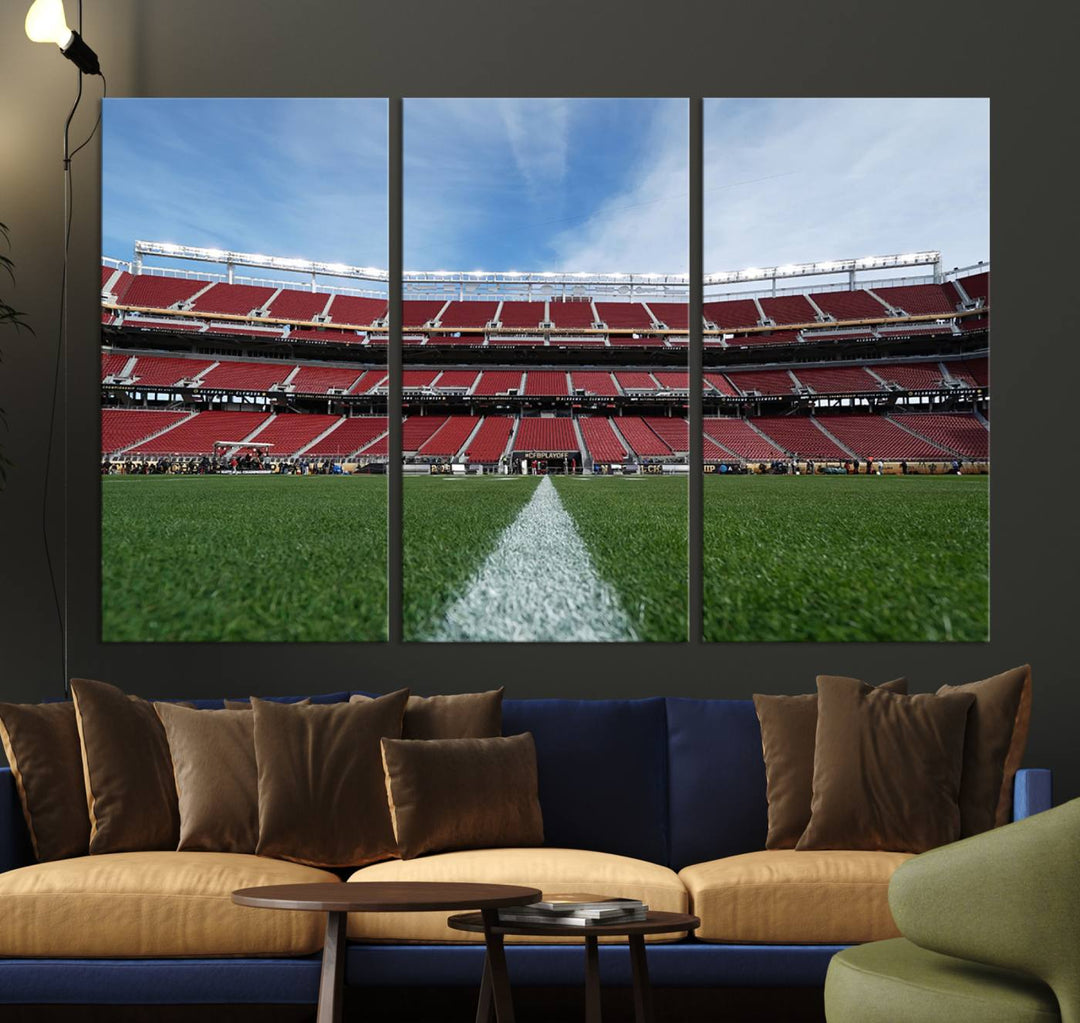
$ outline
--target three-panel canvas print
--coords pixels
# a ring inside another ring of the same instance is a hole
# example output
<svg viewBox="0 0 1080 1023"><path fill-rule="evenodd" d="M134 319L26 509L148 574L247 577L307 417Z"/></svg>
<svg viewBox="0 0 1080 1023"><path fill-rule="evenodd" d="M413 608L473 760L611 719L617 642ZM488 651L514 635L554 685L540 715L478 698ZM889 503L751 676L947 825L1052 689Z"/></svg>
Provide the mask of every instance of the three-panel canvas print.
<svg viewBox="0 0 1080 1023"><path fill-rule="evenodd" d="M388 476L401 473L401 637L405 642L987 641L989 626L989 104L981 99L719 99L703 101L703 280L690 279L692 104L687 99L473 99L403 100L401 211L389 209L387 101L378 99L106 99L103 116L101 322L102 639L107 642L366 642L387 640ZM690 555L702 558L702 634L690 637ZM387 227L400 211L403 234L401 278L392 280ZM702 473L702 534L690 542L690 474ZM401 381L392 381L388 353L400 342ZM702 387L700 427L690 408L691 387ZM402 407L387 403L400 382Z"/></svg>

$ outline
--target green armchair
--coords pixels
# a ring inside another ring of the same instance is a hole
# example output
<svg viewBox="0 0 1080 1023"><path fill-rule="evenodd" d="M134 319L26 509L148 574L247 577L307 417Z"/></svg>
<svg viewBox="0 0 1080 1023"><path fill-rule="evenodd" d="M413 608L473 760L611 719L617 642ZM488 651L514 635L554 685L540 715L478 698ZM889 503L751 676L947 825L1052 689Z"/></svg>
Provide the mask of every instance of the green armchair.
<svg viewBox="0 0 1080 1023"><path fill-rule="evenodd" d="M915 857L896 870L889 888L890 907L902 938L856 946L837 954L830 963L825 986L825 1010L829 1023L1080 1023L1080 798L1035 816Z"/></svg>

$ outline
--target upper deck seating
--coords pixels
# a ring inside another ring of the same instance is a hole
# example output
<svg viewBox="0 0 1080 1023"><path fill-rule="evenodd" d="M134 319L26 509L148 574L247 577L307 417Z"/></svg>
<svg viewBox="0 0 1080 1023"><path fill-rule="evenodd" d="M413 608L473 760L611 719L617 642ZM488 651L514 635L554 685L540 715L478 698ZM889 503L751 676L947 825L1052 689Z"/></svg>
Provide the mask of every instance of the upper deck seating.
<svg viewBox="0 0 1080 1023"><path fill-rule="evenodd" d="M791 295L762 298L758 300L766 316L778 325L801 323L813 323L818 319L815 311L808 300L802 295Z"/></svg>
<svg viewBox="0 0 1080 1023"><path fill-rule="evenodd" d="M566 371L542 371L530 370L526 375L524 394L530 396L564 396L569 394Z"/></svg>
<svg viewBox="0 0 1080 1023"><path fill-rule="evenodd" d="M872 288L875 294L890 305L909 315L947 314L955 312L960 300L957 292L949 282L945 284L923 284L892 287Z"/></svg>
<svg viewBox="0 0 1080 1023"><path fill-rule="evenodd" d="M816 394L827 394L871 392L880 390L880 383L861 366L846 366L842 367L794 367L793 372L799 382L811 388Z"/></svg>
<svg viewBox="0 0 1080 1023"><path fill-rule="evenodd" d="M185 301L208 284L203 280L141 274L135 276L126 290L119 304L130 306L161 310L165 310Z"/></svg>
<svg viewBox="0 0 1080 1023"><path fill-rule="evenodd" d="M138 355L132 373L137 384L144 386L166 386L178 384L182 380L194 378L214 364L210 360L177 357Z"/></svg>
<svg viewBox="0 0 1080 1023"><path fill-rule="evenodd" d="M661 302L647 301L647 305L657 320L665 324L668 329L675 330L687 330L689 323L689 308L687 303L673 302Z"/></svg>
<svg viewBox="0 0 1080 1023"><path fill-rule="evenodd" d="M613 330L645 331L654 329L655 324L647 308L641 302L604 302L596 301L595 307L600 320Z"/></svg>
<svg viewBox="0 0 1080 1023"><path fill-rule="evenodd" d="M545 303L541 301L503 301L499 315L499 319L502 326L506 328L531 329L538 329L540 323L544 321L545 311Z"/></svg>
<svg viewBox="0 0 1080 1023"><path fill-rule="evenodd" d="M853 291L836 291L813 293L810 296L820 309L838 321L873 319L885 318L888 314L886 307L865 289L858 289Z"/></svg>
<svg viewBox="0 0 1080 1023"><path fill-rule="evenodd" d="M742 394L748 394L752 392L769 395L784 395L793 393L795 389L795 383L787 370L774 369L772 370L744 371L731 371L726 374L727 378L738 390Z"/></svg>
<svg viewBox="0 0 1080 1023"><path fill-rule="evenodd" d="M485 327L493 318L498 307L498 301L452 301L440 318L440 326L447 329L464 328L478 328Z"/></svg>
<svg viewBox="0 0 1080 1023"><path fill-rule="evenodd" d="M360 368L302 365L290 382L294 392L298 394L325 394L331 389L348 391L357 381L361 373Z"/></svg>
<svg viewBox="0 0 1080 1023"><path fill-rule="evenodd" d="M512 389L522 394L522 371L485 371L472 391L473 395L493 396L505 393Z"/></svg>
<svg viewBox="0 0 1080 1023"><path fill-rule="evenodd" d="M404 329L422 327L437 317L446 303L440 300L403 300L402 305L402 323Z"/></svg>
<svg viewBox="0 0 1080 1023"><path fill-rule="evenodd" d="M625 371L613 373L615 378L624 393L645 392L654 392L660 389L658 382L647 372Z"/></svg>
<svg viewBox="0 0 1080 1023"><path fill-rule="evenodd" d="M662 387L668 390L687 392L689 391L689 373L685 371L657 371L652 374Z"/></svg>
<svg viewBox="0 0 1080 1023"><path fill-rule="evenodd" d="M985 304L989 305L989 272L983 272L960 278L959 282L970 299L975 300L982 299Z"/></svg>
<svg viewBox="0 0 1080 1023"><path fill-rule="evenodd" d="M402 379L402 386L403 390L419 390L430 387L440 371L436 369L427 369L425 370L403 370Z"/></svg>
<svg viewBox="0 0 1080 1023"><path fill-rule="evenodd" d="M312 321L315 316L321 314L332 297L328 293L292 288L283 288L268 306L268 315L273 318L301 321Z"/></svg>
<svg viewBox="0 0 1080 1023"><path fill-rule="evenodd" d="M728 396L737 396L737 391L722 373L707 372L703 374L705 382L721 394Z"/></svg>
<svg viewBox="0 0 1080 1023"><path fill-rule="evenodd" d="M941 388L942 382L942 374L940 364L935 362L900 364L874 363L869 367L874 374L888 381L895 383L908 390L928 390Z"/></svg>
<svg viewBox="0 0 1080 1023"><path fill-rule="evenodd" d="M445 391L467 391L475 382L480 373L474 370L446 370L439 375L433 384L434 390Z"/></svg>
<svg viewBox="0 0 1080 1023"><path fill-rule="evenodd" d="M760 324L760 315L756 303L751 299L729 299L731 300L709 301L705 302L703 306L704 317L706 321L713 323L720 329L729 329L756 326Z"/></svg>
<svg viewBox="0 0 1080 1023"><path fill-rule="evenodd" d="M246 316L263 307L277 289L273 287L241 284L216 283L194 301L191 311Z"/></svg>
<svg viewBox="0 0 1080 1023"><path fill-rule="evenodd" d="M351 326L366 327L385 319L387 315L387 303L385 299L361 296L335 294L327 311L331 321L335 324L347 324Z"/></svg>
<svg viewBox="0 0 1080 1023"><path fill-rule="evenodd" d="M584 371L571 373L571 385L574 392L583 391L588 395L605 396L618 396L618 391L610 372Z"/></svg>
<svg viewBox="0 0 1080 1023"><path fill-rule="evenodd" d="M589 301L562 301L553 299L548 303L549 315L556 328L563 329L590 329L594 323L592 306Z"/></svg>
<svg viewBox="0 0 1080 1023"><path fill-rule="evenodd" d="M371 369L363 372L355 383L350 389L349 393L359 395L373 392L377 389L386 387L388 380L388 374L385 369Z"/></svg>
<svg viewBox="0 0 1080 1023"><path fill-rule="evenodd" d="M295 364L282 361L267 361L258 362L238 361L222 361L202 377L202 387L206 389L216 389L262 391L268 390L273 384L282 383L294 369Z"/></svg>

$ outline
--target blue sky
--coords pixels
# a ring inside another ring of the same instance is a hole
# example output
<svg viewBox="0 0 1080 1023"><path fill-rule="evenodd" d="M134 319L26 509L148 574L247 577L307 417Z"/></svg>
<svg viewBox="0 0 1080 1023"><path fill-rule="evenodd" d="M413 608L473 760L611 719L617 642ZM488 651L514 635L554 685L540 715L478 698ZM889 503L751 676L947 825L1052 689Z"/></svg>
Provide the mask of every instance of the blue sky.
<svg viewBox="0 0 1080 1023"><path fill-rule="evenodd" d="M942 252L945 269L989 259L989 101L969 99L768 99L706 100L704 113L705 271L710 272L936 249Z"/></svg>
<svg viewBox="0 0 1080 1023"><path fill-rule="evenodd" d="M103 116L102 254L130 260L136 238L358 265L387 266L387 103L380 99L125 99L106 99Z"/></svg>
<svg viewBox="0 0 1080 1023"><path fill-rule="evenodd" d="M688 109L683 99L407 99L404 103L404 261L406 269L633 272L686 272L688 265Z"/></svg>

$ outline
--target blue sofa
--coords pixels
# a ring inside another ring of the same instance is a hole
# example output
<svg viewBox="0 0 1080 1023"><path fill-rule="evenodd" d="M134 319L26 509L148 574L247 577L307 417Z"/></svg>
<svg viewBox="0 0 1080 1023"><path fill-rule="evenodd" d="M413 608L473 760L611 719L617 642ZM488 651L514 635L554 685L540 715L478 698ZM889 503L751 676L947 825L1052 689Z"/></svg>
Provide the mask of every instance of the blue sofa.
<svg viewBox="0 0 1080 1023"><path fill-rule="evenodd" d="M766 784L759 726L752 701L657 699L607 701L509 700L504 703L504 734L530 731L535 736L546 845L616 854L678 869L686 866L763 849L767 826ZM319 955L286 958L146 959L0 959L0 1004L81 1004L314 1003L318 995ZM656 986L814 986L823 984L829 960L842 944L714 944L691 938L649 947L650 973ZM478 986L484 950L478 945L352 943L348 949L347 984L357 986ZM579 946L519 944L506 949L514 984L563 986L580 984L582 961ZM34 862L11 771L0 769L0 873ZM1050 807L1050 772L1024 769L1016 776L1014 814L1017 820ZM625 945L601 946L601 974L607 984L630 984L630 967ZM196 705L216 708L222 702L207 700ZM322 699L348 698L345 692Z"/></svg>

